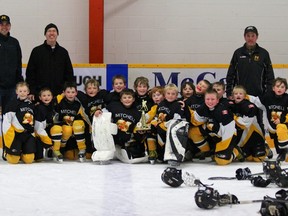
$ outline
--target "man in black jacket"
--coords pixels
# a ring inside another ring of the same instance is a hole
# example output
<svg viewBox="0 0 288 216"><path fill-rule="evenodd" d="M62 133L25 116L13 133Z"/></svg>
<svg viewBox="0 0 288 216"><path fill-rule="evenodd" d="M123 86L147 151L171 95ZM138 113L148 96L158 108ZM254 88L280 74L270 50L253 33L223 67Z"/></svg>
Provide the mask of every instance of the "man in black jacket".
<svg viewBox="0 0 288 216"><path fill-rule="evenodd" d="M61 46L57 42L57 38L59 34L59 31L56 25L51 23L45 27L44 34L46 38L43 44L36 47L32 50L28 63L26 71L26 80L28 83L31 90L31 93L29 97L32 100L38 100L38 94L41 89L45 87L50 88L54 96L62 93L63 89L63 84L68 81L74 81L74 74L72 64L67 50Z"/></svg>
<svg viewBox="0 0 288 216"><path fill-rule="evenodd" d="M16 97L15 90L16 83L23 81L22 72L22 55L20 45L16 38L10 36L10 31L11 27L10 18L6 15L1 15L0 18L0 107L4 112L5 106L11 98Z"/></svg>
<svg viewBox="0 0 288 216"><path fill-rule="evenodd" d="M234 53L230 63L226 78L227 85L226 90L227 97L230 97L234 86L239 85L244 86L246 90L249 95L258 96L262 96L268 89L272 89L272 82L274 79L274 73L272 65L268 51L258 45L256 42L258 38L258 30L253 26L249 26L245 28L244 34L245 44L241 47L237 49Z"/></svg>

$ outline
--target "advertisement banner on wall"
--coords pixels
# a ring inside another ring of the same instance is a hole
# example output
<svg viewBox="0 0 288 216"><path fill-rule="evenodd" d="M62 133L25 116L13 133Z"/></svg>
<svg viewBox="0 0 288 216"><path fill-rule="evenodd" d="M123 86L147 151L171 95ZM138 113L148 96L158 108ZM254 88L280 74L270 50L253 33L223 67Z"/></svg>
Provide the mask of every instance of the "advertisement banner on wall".
<svg viewBox="0 0 288 216"><path fill-rule="evenodd" d="M169 83L173 83L180 87L183 82L190 81L196 84L201 80L205 79L211 82L221 81L225 82L226 73L226 69L200 68L202 69L190 68L129 68L128 78L128 82L129 86L133 86L134 80L140 76L144 76L148 78L151 87L156 86L163 86Z"/></svg>
<svg viewBox="0 0 288 216"><path fill-rule="evenodd" d="M131 66L127 64L108 64L104 66L91 66L91 65L80 67L74 67L74 72L77 85L79 90L83 91L85 82L91 78L97 79L100 84L100 88L110 90L112 89L112 82L113 76L119 74L124 76L127 80L127 88L133 88L133 85L136 78L142 76L147 77L151 88L155 86L163 86L169 83L173 83L180 87L183 82L187 81L191 81L195 84L199 82L200 80L205 79L212 83L217 81L221 81L226 82L227 67L206 67L208 68L202 67L183 67L185 66L177 67L155 67L148 67L144 65L139 67ZM282 77L288 79L288 70L285 66L285 68L278 68L274 69L275 77ZM26 68L23 68L22 72L25 79L25 74Z"/></svg>

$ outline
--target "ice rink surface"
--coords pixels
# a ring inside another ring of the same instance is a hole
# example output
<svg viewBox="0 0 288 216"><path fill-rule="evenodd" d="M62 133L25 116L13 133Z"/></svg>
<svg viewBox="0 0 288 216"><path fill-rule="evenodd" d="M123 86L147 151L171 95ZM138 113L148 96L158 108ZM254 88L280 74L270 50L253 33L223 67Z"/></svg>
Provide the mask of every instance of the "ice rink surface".
<svg viewBox="0 0 288 216"><path fill-rule="evenodd" d="M162 216L166 215L193 216L217 216L232 215L237 216L258 215L261 203L241 204L229 206L217 207L210 210L204 210L197 207L194 200L194 195L199 187L190 187L183 185L177 188L172 188L164 184L161 180L161 174L168 165L164 164L126 164L114 160L110 165L98 165L89 161L82 163L74 161L65 161L61 164L49 161L27 165L23 164L13 165L8 164L1 159L0 164L0 204L0 215L7 216L119 216ZM235 162L226 166L218 166L213 162L189 162L181 165L182 172L188 172L193 174L206 184L213 184L213 188L218 190L220 194L229 193L235 194L240 201L261 199L266 195L273 197L280 188L273 183L264 188L254 187L249 180L207 180L212 176L226 176L231 177L235 176L235 169L249 167L253 173L263 172L262 163L242 162ZM281 168L288 168L287 163L282 163Z"/></svg>

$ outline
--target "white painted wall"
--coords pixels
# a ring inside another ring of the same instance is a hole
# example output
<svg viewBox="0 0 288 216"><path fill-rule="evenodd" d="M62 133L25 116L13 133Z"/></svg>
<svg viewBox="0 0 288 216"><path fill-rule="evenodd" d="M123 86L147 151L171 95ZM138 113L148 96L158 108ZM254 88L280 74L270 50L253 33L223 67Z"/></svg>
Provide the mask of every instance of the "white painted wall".
<svg viewBox="0 0 288 216"><path fill-rule="evenodd" d="M258 44L267 49L270 53L273 64L288 63L288 30L287 26L288 14L288 0L189 0L104 0L105 6L105 46L104 55L105 63L229 63L233 52L237 48L243 45L244 41L243 34L245 26L254 25L258 28L259 34Z"/></svg>
<svg viewBox="0 0 288 216"><path fill-rule="evenodd" d="M244 43L243 36L244 28L249 25L255 25L260 32L258 43L269 51L274 64L288 63L288 30L287 26L288 14L288 0L170 0L104 0L105 13L104 30L104 63L225 63L229 63L233 51ZM23 63L27 63L31 52L32 48L44 41L44 28L48 23L53 22L58 26L60 33L58 40L69 52L73 63L89 63L89 25L88 21L89 11L89 0L0 0L0 14L6 14L10 16L12 23L11 33L20 41L23 54Z"/></svg>
<svg viewBox="0 0 288 216"><path fill-rule="evenodd" d="M11 29L11 35L15 37L19 40L22 50L23 60L22 58L23 63L27 63L31 52L34 47L43 43L45 39L44 34L44 30L47 24L51 23L51 22L56 24L59 30L58 42L68 50L73 63L87 63L89 60L89 30L89 0L0 0L0 14L6 14L10 17L12 26Z"/></svg>

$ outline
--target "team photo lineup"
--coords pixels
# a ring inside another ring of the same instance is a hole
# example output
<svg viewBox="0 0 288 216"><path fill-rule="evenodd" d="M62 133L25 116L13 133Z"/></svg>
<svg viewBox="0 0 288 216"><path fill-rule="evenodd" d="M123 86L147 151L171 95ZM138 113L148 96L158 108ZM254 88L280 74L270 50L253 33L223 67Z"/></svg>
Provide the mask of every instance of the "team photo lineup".
<svg viewBox="0 0 288 216"><path fill-rule="evenodd" d="M113 166L114 159L128 164L147 163L153 165L168 164L161 176L164 183L172 187L178 187L182 184L205 187L194 195L198 208L209 209L218 206L240 203L234 194L219 195L218 191L204 184L189 174L182 174L180 167L182 163L193 165L194 161L210 162L214 165L224 166L234 162L243 162L247 161L262 164L267 178L252 174L249 168L236 170L237 180L249 179L255 187L265 187L273 183L282 188L288 188L288 172L280 167L280 162L288 162L288 107L287 78L275 77L268 51L257 44L258 32L256 26L247 26L244 31L245 44L234 51L226 77L226 82L219 81L212 83L205 79L194 83L190 81L184 82L180 86L170 83L163 86L150 86L148 78L140 76L135 79L132 88L127 88L127 78L120 73L112 77L112 91L101 89L98 81L93 78L86 81L83 89L78 89L68 51L57 42L59 30L56 24L50 23L44 29L45 42L31 51L24 80L22 73L21 49L18 40L10 35L11 22L9 15L0 15L0 83L1 133L0 146L3 150L2 159L10 164L19 164L43 163L53 160L57 163L64 163L69 160ZM276 198L268 198L261 206L261 215L287 215L288 211L287 201L288 191L282 189L276 193ZM267 143L267 133L270 141ZM210 202L203 202L204 198Z"/></svg>

